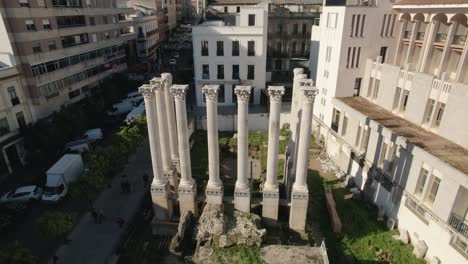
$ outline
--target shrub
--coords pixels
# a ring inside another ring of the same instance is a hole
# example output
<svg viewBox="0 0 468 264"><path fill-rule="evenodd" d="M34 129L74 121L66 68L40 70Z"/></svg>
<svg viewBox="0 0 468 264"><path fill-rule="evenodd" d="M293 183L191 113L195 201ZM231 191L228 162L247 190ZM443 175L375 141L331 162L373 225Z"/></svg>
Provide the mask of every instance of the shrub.
<svg viewBox="0 0 468 264"><path fill-rule="evenodd" d="M47 237L52 238L57 238L65 235L71 231L77 219L77 215L74 213L67 213L56 211L46 211L35 221L41 234Z"/></svg>
<svg viewBox="0 0 468 264"><path fill-rule="evenodd" d="M25 247L17 241L12 242L14 243L9 244L4 248L0 251L0 263L5 263L26 264L33 264L38 263L38 258L32 255L29 249Z"/></svg>

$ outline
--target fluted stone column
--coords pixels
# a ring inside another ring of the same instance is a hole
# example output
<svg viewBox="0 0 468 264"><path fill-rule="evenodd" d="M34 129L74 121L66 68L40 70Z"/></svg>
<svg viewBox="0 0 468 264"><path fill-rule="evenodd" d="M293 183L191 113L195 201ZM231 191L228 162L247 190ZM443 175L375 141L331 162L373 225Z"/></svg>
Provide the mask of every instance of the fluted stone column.
<svg viewBox="0 0 468 264"><path fill-rule="evenodd" d="M302 106L302 110L300 128L297 157L297 164L294 184L292 190L291 207L289 223L291 229L298 231L304 231L306 222L308 202L309 195L308 194L307 181L309 154L309 149L313 108L314 101L318 90L312 86L302 86L301 89L304 98Z"/></svg>
<svg viewBox="0 0 468 264"><path fill-rule="evenodd" d="M245 212L250 212L250 187L248 179L248 129L248 108L249 100L252 88L251 86L236 86L234 91L237 97L238 107L238 122L237 145L237 178L234 195L234 201L235 209Z"/></svg>
<svg viewBox="0 0 468 264"><path fill-rule="evenodd" d="M167 123L165 92L163 80L160 78L153 78L150 82L151 85L154 85L155 89L156 107L158 120L159 120L160 143L162 154L163 167L165 176L168 180L173 188L177 191L178 181L177 174L174 166L171 159L171 153L169 140L168 121Z"/></svg>
<svg viewBox="0 0 468 264"><path fill-rule="evenodd" d="M196 217L198 214L197 201L196 203L197 193L196 184L192 177L189 137L186 108L186 94L188 89L188 85L173 85L170 90L174 98L175 102L177 120L178 136L178 152L180 156L180 167L181 179L178 188L180 211L181 216L185 211L191 211Z"/></svg>
<svg viewBox="0 0 468 264"><path fill-rule="evenodd" d="M155 90L153 85L145 84L138 89L144 95L149 140L153 174L153 180L151 184L151 193L155 217L154 220L168 220L172 217L173 209L172 201L169 196L170 194L170 185L164 176L161 152L160 147L158 120L156 112L155 99Z"/></svg>
<svg viewBox="0 0 468 264"><path fill-rule="evenodd" d="M206 189L206 202L212 204L222 204L223 196L223 187L219 173L219 149L218 136L217 105L219 85L205 85L202 89L202 91L205 96L206 101L207 121L208 152L209 162L209 180Z"/></svg>
<svg viewBox="0 0 468 264"><path fill-rule="evenodd" d="M278 159L279 137L280 123L281 101L285 91L283 86L269 86L268 91L270 99L269 133L268 134L268 149L267 164L266 181L263 187L263 198L262 215L265 221L268 223L276 222L278 218L279 200L279 189L277 181L278 169Z"/></svg>
<svg viewBox="0 0 468 264"><path fill-rule="evenodd" d="M178 134L178 129L176 124L174 100L171 94L170 90L172 86L172 75L169 73L162 73L161 78L163 79L165 91L165 99L167 111L167 116L169 135L169 139L171 154L171 159L176 169L180 172L179 154L177 134Z"/></svg>

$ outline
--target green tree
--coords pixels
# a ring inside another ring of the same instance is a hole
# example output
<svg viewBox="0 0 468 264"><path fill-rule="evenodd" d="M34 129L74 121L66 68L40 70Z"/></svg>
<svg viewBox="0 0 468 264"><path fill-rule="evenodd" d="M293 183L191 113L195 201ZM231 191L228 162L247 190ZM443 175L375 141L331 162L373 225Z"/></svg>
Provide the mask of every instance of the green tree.
<svg viewBox="0 0 468 264"><path fill-rule="evenodd" d="M45 211L36 221L38 228L42 235L51 238L57 238L65 235L69 233L72 229L77 219L77 215L74 213L68 213L56 211Z"/></svg>

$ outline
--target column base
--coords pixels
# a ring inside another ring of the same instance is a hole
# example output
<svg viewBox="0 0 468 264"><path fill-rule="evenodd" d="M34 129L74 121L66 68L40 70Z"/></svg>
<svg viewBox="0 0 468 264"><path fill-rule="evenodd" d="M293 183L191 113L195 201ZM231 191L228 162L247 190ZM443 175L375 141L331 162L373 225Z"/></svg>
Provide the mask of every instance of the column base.
<svg viewBox="0 0 468 264"><path fill-rule="evenodd" d="M173 187L173 190L177 193L179 181L179 179L177 171L175 167L174 167L170 170L164 171L164 176L170 184L171 187Z"/></svg>
<svg viewBox="0 0 468 264"><path fill-rule="evenodd" d="M279 205L279 189L267 190L269 189L264 189L263 192L262 214L263 219L265 223L270 224L276 224L278 219Z"/></svg>
<svg viewBox="0 0 468 264"><path fill-rule="evenodd" d="M234 203L235 209L243 212L250 213L250 207L251 195L250 188L241 188L235 187L234 198Z"/></svg>
<svg viewBox="0 0 468 264"><path fill-rule="evenodd" d="M173 213L173 206L172 193L170 189L170 185L167 181L165 184L151 184L151 195L153 204L154 214L154 220L171 220Z"/></svg>
<svg viewBox="0 0 468 264"><path fill-rule="evenodd" d="M304 232L305 230L307 214L309 194L308 195L308 190L298 190L293 188L291 199L290 217L289 222L289 227L294 230L300 232Z"/></svg>
<svg viewBox="0 0 468 264"><path fill-rule="evenodd" d="M192 212L196 218L198 215L197 193L197 189L195 183L192 184L187 186L179 186L178 190L178 194L180 210L180 214L181 216L187 211L192 211Z"/></svg>
<svg viewBox="0 0 468 264"><path fill-rule="evenodd" d="M222 185L218 187L208 186L206 188L206 203L213 204L222 204L223 202L223 187Z"/></svg>

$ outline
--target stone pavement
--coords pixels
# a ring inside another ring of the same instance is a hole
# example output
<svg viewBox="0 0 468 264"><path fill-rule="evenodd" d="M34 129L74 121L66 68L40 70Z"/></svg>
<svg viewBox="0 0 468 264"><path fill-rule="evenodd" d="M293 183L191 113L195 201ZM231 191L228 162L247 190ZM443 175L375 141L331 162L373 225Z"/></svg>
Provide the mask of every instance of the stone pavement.
<svg viewBox="0 0 468 264"><path fill-rule="evenodd" d="M152 174L148 139L146 140L139 147L134 155L129 158L129 162L125 171L131 184L131 193L127 194L121 193L120 180L120 176L113 179L111 188L104 190L94 203L94 207L98 210L102 209L105 217L102 224L95 224L90 212L84 214L68 237L71 241L67 244L63 245L57 250L58 264L103 264L110 263L110 259L119 243L128 226L128 222L138 211L145 193L149 191L149 186L145 190L143 183L142 176L145 172L151 176ZM116 222L117 217L122 217L125 221L123 228L119 228Z"/></svg>

